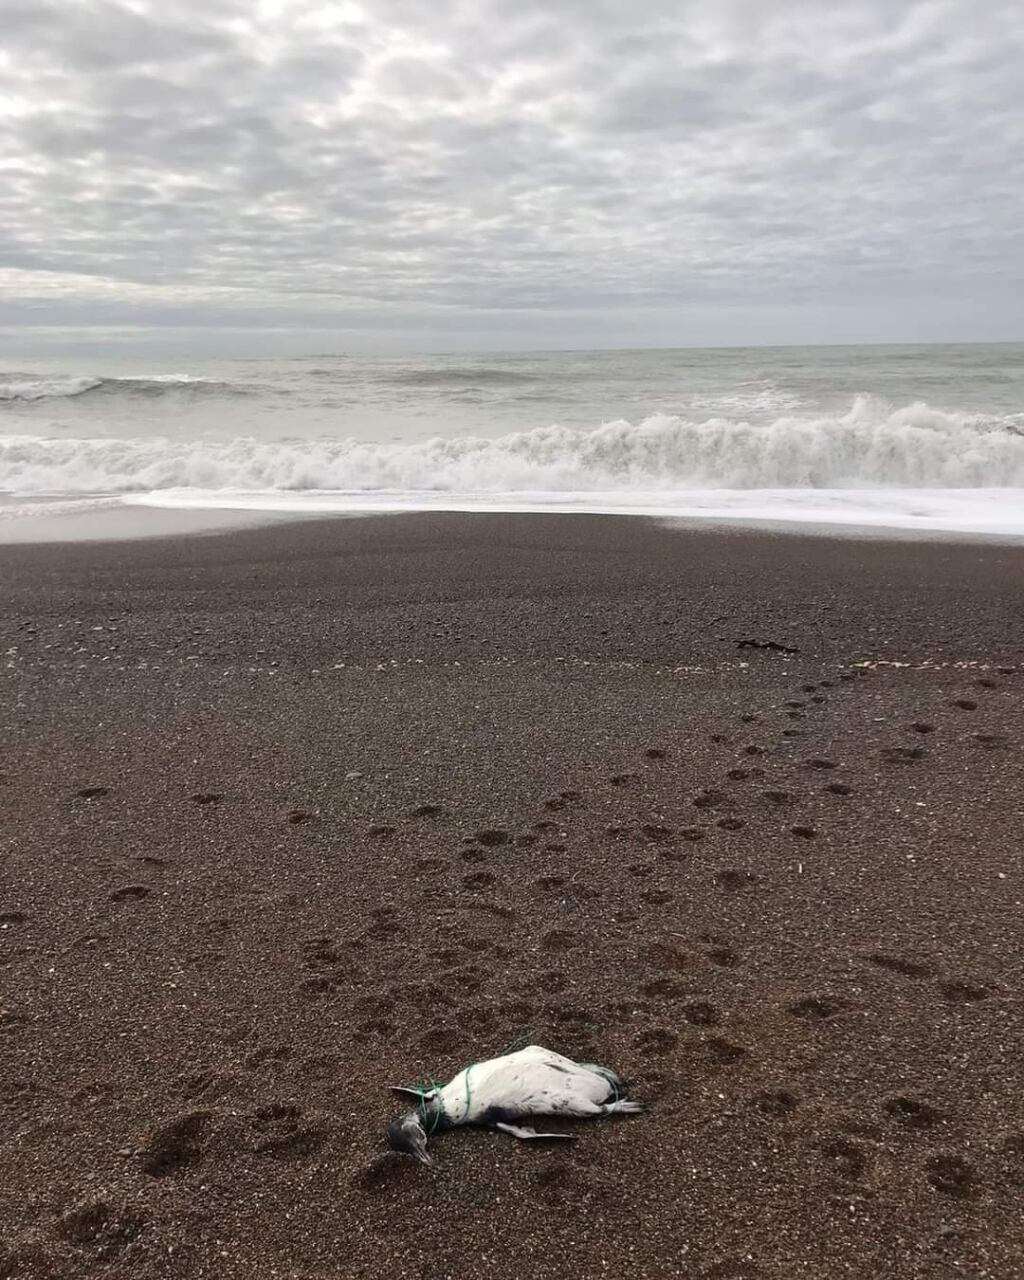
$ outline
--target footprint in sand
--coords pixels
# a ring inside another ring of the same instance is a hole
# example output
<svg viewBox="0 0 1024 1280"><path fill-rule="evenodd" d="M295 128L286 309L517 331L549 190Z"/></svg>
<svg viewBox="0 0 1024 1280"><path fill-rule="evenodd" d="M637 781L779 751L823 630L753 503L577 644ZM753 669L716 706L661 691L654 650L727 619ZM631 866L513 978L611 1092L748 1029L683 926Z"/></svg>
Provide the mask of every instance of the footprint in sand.
<svg viewBox="0 0 1024 1280"><path fill-rule="evenodd" d="M415 818L435 817L441 815L443 811L441 806L435 803L427 803L417 807L411 811L411 816Z"/></svg>
<svg viewBox="0 0 1024 1280"><path fill-rule="evenodd" d="M920 980L930 977L933 971L930 967L923 963L902 957L880 952L867 955L866 959L875 966L892 973L915 980Z"/></svg>
<svg viewBox="0 0 1024 1280"><path fill-rule="evenodd" d="M972 1166L963 1158L957 1154L944 1153L931 1156L925 1163L925 1172L928 1183L939 1193L950 1198L964 1200L971 1198L977 1193L978 1185L977 1176Z"/></svg>
<svg viewBox="0 0 1024 1280"><path fill-rule="evenodd" d="M909 747L895 746L882 749L879 754L881 759L887 763L904 763L916 761L924 757L926 753L924 747Z"/></svg>
<svg viewBox="0 0 1024 1280"><path fill-rule="evenodd" d="M79 798L88 799L98 798L109 794L109 788L101 786L88 786L78 790L76 794Z"/></svg>
<svg viewBox="0 0 1024 1280"><path fill-rule="evenodd" d="M788 1012L794 1017L807 1021L825 1021L829 1020L842 1011L845 1006L844 1003L830 997L816 996L809 996L800 999L788 1007Z"/></svg>
<svg viewBox="0 0 1024 1280"><path fill-rule="evenodd" d="M478 871L464 876L462 880L462 884L464 888L470 891L480 891L492 887L496 882L496 876L490 872Z"/></svg>
<svg viewBox="0 0 1024 1280"><path fill-rule="evenodd" d="M810 839L815 837L817 833L815 828L811 826L802 824L791 826L790 830L791 834L799 838L806 839Z"/></svg>
<svg viewBox="0 0 1024 1280"><path fill-rule="evenodd" d="M715 875L715 881L726 893L735 893L752 887L758 882L758 878L754 873L744 870L730 868L719 871Z"/></svg>
<svg viewBox="0 0 1024 1280"><path fill-rule="evenodd" d="M579 945L580 939L577 935L569 931L556 929L546 932L541 939L541 946L546 950L558 952L564 952L572 949Z"/></svg>
<svg viewBox="0 0 1024 1280"><path fill-rule="evenodd" d="M141 900L151 893L150 887L141 885L128 885L111 892L108 896L111 901L116 903Z"/></svg>
<svg viewBox="0 0 1024 1280"><path fill-rule="evenodd" d="M972 711L977 709L977 702L966 698L959 698L952 700L951 705L963 710Z"/></svg>
<svg viewBox="0 0 1024 1280"><path fill-rule="evenodd" d="M678 1037L672 1032L664 1028L655 1028L641 1033L636 1040L636 1047L643 1056L661 1056L670 1052L678 1046Z"/></svg>
<svg viewBox="0 0 1024 1280"><path fill-rule="evenodd" d="M656 843L666 843L671 841L674 837L674 833L671 828L658 824L649 823L644 825L640 828L643 835L649 840Z"/></svg>
<svg viewBox="0 0 1024 1280"><path fill-rule="evenodd" d="M831 782L823 788L828 793L840 796L846 796L852 794L853 788L847 784L839 782Z"/></svg>
<svg viewBox="0 0 1024 1280"><path fill-rule="evenodd" d="M211 1113L207 1111L196 1111L173 1119L153 1130L139 1158L143 1174L155 1178L163 1178L180 1173L199 1164L204 1153L204 1140L210 1127Z"/></svg>
<svg viewBox="0 0 1024 1280"><path fill-rule="evenodd" d="M899 1095L886 1100L883 1105L884 1112L897 1123L907 1129L920 1130L932 1128L944 1118L939 1110L920 1100L904 1095Z"/></svg>
<svg viewBox="0 0 1024 1280"><path fill-rule="evenodd" d="M717 827L725 831L738 831L744 828L746 824L744 820L737 817L725 817L720 819L716 823Z"/></svg>
<svg viewBox="0 0 1024 1280"><path fill-rule="evenodd" d="M825 758L811 758L803 762L803 768L810 770L818 770L825 771L835 769L837 766L835 762Z"/></svg>
<svg viewBox="0 0 1024 1280"><path fill-rule="evenodd" d="M692 804L699 809L704 810L714 808L726 802L728 798L725 793L712 789L705 789L697 794L692 800Z"/></svg>
<svg viewBox="0 0 1024 1280"><path fill-rule="evenodd" d="M939 982L939 990L943 997L950 1003L973 1003L985 999L990 993L988 988L972 981L963 979L952 979Z"/></svg>
<svg viewBox="0 0 1024 1280"><path fill-rule="evenodd" d="M475 838L477 842L485 847L491 848L506 845L511 841L511 837L508 831L501 829L487 829L476 833Z"/></svg>
<svg viewBox="0 0 1024 1280"><path fill-rule="evenodd" d="M821 1148L821 1152L829 1171L845 1180L857 1180L863 1176L868 1166L868 1156L863 1150L845 1138L837 1138L826 1141Z"/></svg>
<svg viewBox="0 0 1024 1280"><path fill-rule="evenodd" d="M683 1009L683 1017L691 1026L708 1027L717 1025L720 1020L720 1014L714 1005L705 1001L693 1001Z"/></svg>
<svg viewBox="0 0 1024 1280"><path fill-rule="evenodd" d="M658 748L648 748L644 753L646 758L652 760L661 760L666 759L668 754L665 750Z"/></svg>
<svg viewBox="0 0 1024 1280"><path fill-rule="evenodd" d="M777 1118L783 1118L792 1114L799 1107L799 1097L793 1092L787 1089L762 1090L752 1096L751 1103L757 1110L766 1115Z"/></svg>
<svg viewBox="0 0 1024 1280"><path fill-rule="evenodd" d="M386 824L378 824L368 828L368 833L371 837L378 838L387 838L395 834L396 830L394 826Z"/></svg>
<svg viewBox="0 0 1024 1280"><path fill-rule="evenodd" d="M207 806L219 804L223 798L222 793L210 793L204 792L193 794L190 798L191 802L200 806Z"/></svg>

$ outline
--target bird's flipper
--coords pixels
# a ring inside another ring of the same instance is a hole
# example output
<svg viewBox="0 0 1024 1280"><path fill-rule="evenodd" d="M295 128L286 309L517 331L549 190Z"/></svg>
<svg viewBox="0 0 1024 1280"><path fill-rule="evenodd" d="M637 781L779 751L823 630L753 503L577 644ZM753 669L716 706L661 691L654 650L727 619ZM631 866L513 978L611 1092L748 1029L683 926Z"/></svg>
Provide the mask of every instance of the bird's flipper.
<svg viewBox="0 0 1024 1280"><path fill-rule="evenodd" d="M530 1126L520 1126L499 1122L494 1127L498 1130L509 1134L520 1140L574 1140L573 1135L564 1133L539 1133Z"/></svg>

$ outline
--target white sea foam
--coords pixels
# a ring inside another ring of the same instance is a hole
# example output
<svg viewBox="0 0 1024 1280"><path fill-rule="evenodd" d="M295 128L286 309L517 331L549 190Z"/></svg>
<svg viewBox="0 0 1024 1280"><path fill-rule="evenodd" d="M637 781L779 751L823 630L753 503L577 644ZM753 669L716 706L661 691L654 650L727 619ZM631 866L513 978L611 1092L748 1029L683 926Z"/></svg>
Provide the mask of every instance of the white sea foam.
<svg viewBox="0 0 1024 1280"><path fill-rule="evenodd" d="M1024 430L1014 418L984 419L939 411L921 403L893 410L862 398L843 416L806 418L783 417L762 426L723 418L697 422L659 414L634 425L622 420L586 430L553 426L492 438L458 436L413 443L368 443L350 439L271 441L245 438L221 441L137 437L76 439L27 436L0 437L0 490L22 493L132 493L171 489L277 492L334 491L364 495L425 493L450 496L499 494L616 492L626 502L635 491L659 492L668 498L672 490L731 489L983 488L1024 487Z"/></svg>

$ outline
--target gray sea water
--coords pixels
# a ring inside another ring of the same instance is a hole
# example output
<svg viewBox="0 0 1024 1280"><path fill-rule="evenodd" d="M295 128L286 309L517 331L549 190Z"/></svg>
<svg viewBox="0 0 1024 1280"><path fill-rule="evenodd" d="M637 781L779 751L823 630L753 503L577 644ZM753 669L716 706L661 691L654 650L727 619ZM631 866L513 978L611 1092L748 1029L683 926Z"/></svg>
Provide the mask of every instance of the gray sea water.
<svg viewBox="0 0 1024 1280"><path fill-rule="evenodd" d="M110 504L261 511L434 509L627 511L724 519L771 519L1024 534L1024 345L964 345L573 352L385 357L311 356L297 359L165 362L103 360L0 368L0 492L8 521L39 512Z"/></svg>

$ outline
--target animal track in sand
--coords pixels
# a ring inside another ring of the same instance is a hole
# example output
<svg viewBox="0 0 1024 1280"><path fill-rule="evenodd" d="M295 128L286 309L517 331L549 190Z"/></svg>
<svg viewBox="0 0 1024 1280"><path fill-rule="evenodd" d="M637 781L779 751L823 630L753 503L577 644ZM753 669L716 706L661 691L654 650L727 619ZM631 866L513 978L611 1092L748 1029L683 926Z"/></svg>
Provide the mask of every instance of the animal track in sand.
<svg viewBox="0 0 1024 1280"><path fill-rule="evenodd" d="M682 1011L684 1019L693 1026L708 1027L717 1025L720 1020L719 1012L711 1003L704 1001L695 1001L687 1005Z"/></svg>
<svg viewBox="0 0 1024 1280"><path fill-rule="evenodd" d="M924 747L908 747L897 746L884 748L879 753L882 760L888 763L903 763L915 761L924 757L926 753Z"/></svg>
<svg viewBox="0 0 1024 1280"><path fill-rule="evenodd" d="M822 705L828 703L828 698L819 694L814 696L810 700L813 705Z"/></svg>
<svg viewBox="0 0 1024 1280"><path fill-rule="evenodd" d="M963 1158L955 1154L942 1153L931 1156L925 1163L925 1171L927 1180L932 1187L941 1194L951 1198L964 1200L973 1197L977 1190L977 1178L973 1167Z"/></svg>
<svg viewBox="0 0 1024 1280"><path fill-rule="evenodd" d="M700 1051L715 1064L724 1065L734 1064L746 1056L747 1050L743 1047L735 1044L719 1036L711 1036L700 1042Z"/></svg>
<svg viewBox="0 0 1024 1280"><path fill-rule="evenodd" d="M716 824L719 829L726 831L738 831L744 828L746 824L743 819L736 817L725 817L718 820Z"/></svg>
<svg viewBox="0 0 1024 1280"><path fill-rule="evenodd" d="M828 759L822 758L811 758L803 762L803 768L810 770L831 770L838 767L836 763Z"/></svg>
<svg viewBox="0 0 1024 1280"><path fill-rule="evenodd" d="M750 774L748 770L740 768L734 768L727 771L727 778L733 781L744 781L750 778Z"/></svg>
<svg viewBox="0 0 1024 1280"><path fill-rule="evenodd" d="M830 1170L845 1180L857 1180L866 1172L868 1164L868 1156L863 1150L845 1138L835 1138L822 1143L821 1152Z"/></svg>
<svg viewBox="0 0 1024 1280"><path fill-rule="evenodd" d="M804 712L795 710L790 710L785 713L787 718L795 720L806 718Z"/></svg>
<svg viewBox="0 0 1024 1280"><path fill-rule="evenodd" d="M681 839L688 842L696 842L704 838L706 833L703 829L695 827L687 827L679 830L678 834Z"/></svg>
<svg viewBox="0 0 1024 1280"><path fill-rule="evenodd" d="M767 790L762 793L763 798L776 806L780 806L787 805L794 802L795 798L791 793L783 790Z"/></svg>
<svg viewBox="0 0 1024 1280"><path fill-rule="evenodd" d="M729 868L720 871L715 874L715 881L726 893L735 893L747 888L751 888L758 882L758 878L754 873L744 870Z"/></svg>
<svg viewBox="0 0 1024 1280"><path fill-rule="evenodd" d="M739 717L742 723L759 723L761 718L756 715L752 714L744 714Z"/></svg>
<svg viewBox="0 0 1024 1280"><path fill-rule="evenodd" d="M677 948L665 943L652 943L641 951L639 957L642 963L651 969L663 972L686 972L690 967L690 958Z"/></svg>
<svg viewBox="0 0 1024 1280"><path fill-rule="evenodd" d="M533 824L533 830L539 833L552 832L556 832L561 829L558 823L546 820L542 820Z"/></svg>
<svg viewBox="0 0 1024 1280"><path fill-rule="evenodd" d="M620 787L624 787L628 786L637 780L637 775L632 773L623 773L611 776L608 780L612 786Z"/></svg>
<svg viewBox="0 0 1024 1280"><path fill-rule="evenodd" d="M0 928L22 924L27 921L28 916L25 912L19 911L11 911L0 913Z"/></svg>
<svg viewBox="0 0 1024 1280"><path fill-rule="evenodd" d="M511 839L509 832L502 829L487 829L476 833L475 838L478 843L486 847L498 847L509 843Z"/></svg>
<svg viewBox="0 0 1024 1280"><path fill-rule="evenodd" d="M257 1135L255 1150L257 1154L284 1161L306 1158L313 1155L323 1144L327 1135L318 1124L302 1123L303 1111L299 1106L277 1103L259 1108L251 1119Z"/></svg>
<svg viewBox="0 0 1024 1280"><path fill-rule="evenodd" d="M675 979L667 977L661 977L644 983L640 989L643 996L650 998L679 999L687 994L687 988L684 984Z"/></svg>
<svg viewBox="0 0 1024 1280"><path fill-rule="evenodd" d="M534 833L522 833L516 835L514 839L515 845L519 847L529 847L535 844L539 837Z"/></svg>
<svg viewBox="0 0 1024 1280"><path fill-rule="evenodd" d="M928 1104L917 1099L904 1095L899 1095L886 1100L883 1105L884 1112L899 1124L908 1129L921 1130L933 1127L943 1119L942 1113Z"/></svg>
<svg viewBox="0 0 1024 1280"><path fill-rule="evenodd" d="M207 806L219 804L223 798L222 793L203 792L194 794L190 798L191 802L199 806Z"/></svg>
<svg viewBox="0 0 1024 1280"><path fill-rule="evenodd" d="M804 707L807 705L804 701L796 699L789 699L784 702L783 705L788 708L799 709Z"/></svg>
<svg viewBox="0 0 1024 1280"><path fill-rule="evenodd" d="M386 824L377 824L369 828L368 833L371 837L380 838L386 838L392 836L397 831L394 826Z"/></svg>
<svg viewBox="0 0 1024 1280"><path fill-rule="evenodd" d="M751 1101L754 1107L764 1114L779 1118L790 1115L799 1107L799 1097L793 1092L787 1089L762 1090L752 1096Z"/></svg>
<svg viewBox="0 0 1024 1280"><path fill-rule="evenodd" d="M429 1055L447 1056L456 1053L464 1043L464 1037L452 1028L439 1025L430 1028L419 1038L418 1045Z"/></svg>
<svg viewBox="0 0 1024 1280"><path fill-rule="evenodd" d="M670 1052L678 1046L678 1037L672 1032L664 1028L656 1028L642 1032L636 1039L636 1047L644 1056L661 1056Z"/></svg>
<svg viewBox="0 0 1024 1280"><path fill-rule="evenodd" d="M489 872L479 871L467 875L463 877L462 882L463 887L470 891L477 891L492 887L496 882L496 876Z"/></svg>
<svg viewBox="0 0 1024 1280"><path fill-rule="evenodd" d="M801 824L790 827L790 833L798 838L809 839L816 837L816 829L812 826Z"/></svg>
<svg viewBox="0 0 1024 1280"><path fill-rule="evenodd" d="M643 864L632 864L626 868L629 875L636 877L646 877L653 873L655 866L652 862Z"/></svg>
<svg viewBox="0 0 1024 1280"><path fill-rule="evenodd" d="M659 748L648 748L644 753L646 758L652 760L662 760L666 758L668 753L664 750Z"/></svg>
<svg viewBox="0 0 1024 1280"><path fill-rule="evenodd" d="M726 802L728 798L725 793L712 789L705 789L697 794L692 800L692 804L699 809L703 810L717 807Z"/></svg>
<svg viewBox="0 0 1024 1280"><path fill-rule="evenodd" d="M706 952L707 960L718 967L729 968L739 967L741 961L739 955L732 947L725 945L714 946Z"/></svg>
<svg viewBox="0 0 1024 1280"><path fill-rule="evenodd" d="M540 877L535 883L540 887L546 890L556 890L564 887L568 882L567 877L563 875L552 874Z"/></svg>
<svg viewBox="0 0 1024 1280"><path fill-rule="evenodd" d="M959 698L952 700L951 705L963 710L972 711L977 709L977 702L966 698Z"/></svg>
<svg viewBox="0 0 1024 1280"><path fill-rule="evenodd" d="M992 749L1004 748L1007 744L1007 739L1005 736L988 733L976 733L971 736L977 744L985 748Z"/></svg>
<svg viewBox="0 0 1024 1280"><path fill-rule="evenodd" d="M781 737L791 739L802 738L807 736L806 731L795 729L787 729L782 731Z"/></svg>
<svg viewBox="0 0 1024 1280"><path fill-rule="evenodd" d="M983 1000L990 994L989 989L982 985L965 979L952 979L939 982L939 990L943 997L950 1003L971 1003Z"/></svg>
<svg viewBox="0 0 1024 1280"><path fill-rule="evenodd" d="M918 980L930 977L933 971L929 966L913 960L880 952L867 955L866 959L875 966L907 978Z"/></svg>
<svg viewBox="0 0 1024 1280"><path fill-rule="evenodd" d="M105 1200L97 1199L81 1204L62 1217L57 1225L57 1234L76 1247L95 1250L99 1258L105 1261L112 1258L140 1235L146 1226L146 1217L125 1207L112 1208ZM23 1272L17 1265L11 1270L6 1269L3 1255L0 1255L0 1276L43 1275L43 1272Z"/></svg>
<svg viewBox="0 0 1024 1280"><path fill-rule="evenodd" d="M789 1006L787 1011L793 1016L808 1021L823 1021L831 1019L845 1007L844 1003L829 997L815 996L809 996L802 998Z"/></svg>
<svg viewBox="0 0 1024 1280"><path fill-rule="evenodd" d="M747 744L743 749L743 753L748 756L759 756L765 754L765 748L756 744Z"/></svg>
<svg viewBox="0 0 1024 1280"><path fill-rule="evenodd" d="M579 945L580 941L579 936L569 931L556 929L544 934L541 939L541 946L547 951L565 952Z"/></svg>
<svg viewBox="0 0 1024 1280"><path fill-rule="evenodd" d="M79 798L88 799L98 798L109 794L109 788L101 786L88 786L78 790L76 793Z"/></svg>
<svg viewBox="0 0 1024 1280"><path fill-rule="evenodd" d="M150 887L136 884L128 885L113 891L108 896L110 901L118 903L127 901L140 900L148 896L151 891Z"/></svg>
<svg viewBox="0 0 1024 1280"><path fill-rule="evenodd" d="M671 891L663 889L653 889L645 891L642 895L643 900L654 906L661 906L666 905L671 902L674 896Z"/></svg>
<svg viewBox="0 0 1024 1280"><path fill-rule="evenodd" d="M294 809L287 813L287 822L292 825L301 825L312 821L316 815L312 812Z"/></svg>
<svg viewBox="0 0 1024 1280"><path fill-rule="evenodd" d="M561 798L570 803L579 803L582 799L582 793L575 790L568 789L563 791L559 794Z"/></svg>
<svg viewBox="0 0 1024 1280"><path fill-rule="evenodd" d="M203 1141L207 1133L211 1116L208 1111L196 1111L173 1119L153 1130L140 1156L142 1173L154 1178L162 1178L173 1175L199 1164L203 1154Z"/></svg>
<svg viewBox="0 0 1024 1280"><path fill-rule="evenodd" d="M915 721L910 726L911 730L923 735L930 734L935 731L935 727L929 723L921 721Z"/></svg>
<svg viewBox="0 0 1024 1280"><path fill-rule="evenodd" d="M420 873L431 874L445 870L450 865L445 859L426 857L418 860L413 866L413 870Z"/></svg>
<svg viewBox="0 0 1024 1280"><path fill-rule="evenodd" d="M650 841L662 843L667 842L672 840L674 834L671 828L658 824L648 823L641 826L641 832Z"/></svg>
<svg viewBox="0 0 1024 1280"><path fill-rule="evenodd" d="M832 782L823 787L824 791L834 795L845 796L852 794L853 788L847 784L839 782Z"/></svg>
<svg viewBox="0 0 1024 1280"><path fill-rule="evenodd" d="M443 811L442 807L438 804L434 803L425 803L413 809L410 816L417 818L432 817L441 815Z"/></svg>

